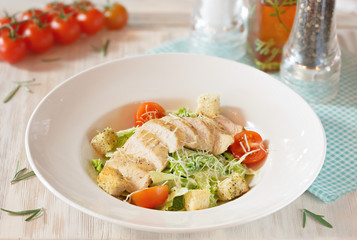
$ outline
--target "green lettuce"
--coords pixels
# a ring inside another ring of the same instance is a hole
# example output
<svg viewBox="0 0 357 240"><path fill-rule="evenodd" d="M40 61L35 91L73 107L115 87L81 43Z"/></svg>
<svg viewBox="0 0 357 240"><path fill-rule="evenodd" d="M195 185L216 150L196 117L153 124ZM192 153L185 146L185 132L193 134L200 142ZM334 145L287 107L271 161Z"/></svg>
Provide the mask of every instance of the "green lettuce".
<svg viewBox="0 0 357 240"><path fill-rule="evenodd" d="M198 117L196 116L198 115L193 112L189 110L184 107L178 110L177 111L177 112L172 113L173 115L181 117Z"/></svg>

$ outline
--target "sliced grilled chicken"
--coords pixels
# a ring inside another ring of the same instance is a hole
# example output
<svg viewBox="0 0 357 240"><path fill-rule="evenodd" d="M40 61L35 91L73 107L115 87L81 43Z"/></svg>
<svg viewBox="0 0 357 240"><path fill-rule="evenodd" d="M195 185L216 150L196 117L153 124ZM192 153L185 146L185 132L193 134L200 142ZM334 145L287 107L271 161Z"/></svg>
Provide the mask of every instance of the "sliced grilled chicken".
<svg viewBox="0 0 357 240"><path fill-rule="evenodd" d="M197 131L199 141L200 145L197 149L209 151L212 151L214 139L214 133L212 127L210 126L204 121L200 118L196 117L196 118L187 117L183 117L184 120L192 125Z"/></svg>
<svg viewBox="0 0 357 240"><path fill-rule="evenodd" d="M226 117L222 115L219 115L213 119L217 122L218 122L219 125L227 131L227 133L233 136L234 136L238 133L242 131L243 131L243 127L237 124L236 124Z"/></svg>
<svg viewBox="0 0 357 240"><path fill-rule="evenodd" d="M233 136L227 133L225 129L224 129L214 120L210 118L201 116L200 118L205 122L207 126L209 126L212 132L213 132L214 140L211 153L216 154L220 154L226 151L230 145L234 142L234 140Z"/></svg>
<svg viewBox="0 0 357 240"><path fill-rule="evenodd" d="M121 173L125 180L127 184L125 189L129 192L132 192L143 189L149 186L151 180L149 175L149 171L155 170L155 166L144 159L140 158L136 158L133 156L122 151L123 150L118 150L115 154L110 160L106 162L105 168L110 168L117 169Z"/></svg>
<svg viewBox="0 0 357 240"><path fill-rule="evenodd" d="M155 166L154 170L158 171L162 171L167 166L168 162L168 149L155 134L152 133L143 128L140 128L130 137L123 147L123 151L128 154L138 158L144 158L147 162L151 163Z"/></svg>
<svg viewBox="0 0 357 240"><path fill-rule="evenodd" d="M199 148L200 143L199 143L197 130L189 123L182 119L182 117L181 117L170 115L171 116L166 116L160 119L166 122L168 122L180 129L184 136L184 146L188 148L195 149Z"/></svg>
<svg viewBox="0 0 357 240"><path fill-rule="evenodd" d="M144 124L141 128L144 129L153 134L167 147L169 152L174 152L183 147L184 146L185 136L184 134L178 127L171 123L167 121L160 119L152 119Z"/></svg>

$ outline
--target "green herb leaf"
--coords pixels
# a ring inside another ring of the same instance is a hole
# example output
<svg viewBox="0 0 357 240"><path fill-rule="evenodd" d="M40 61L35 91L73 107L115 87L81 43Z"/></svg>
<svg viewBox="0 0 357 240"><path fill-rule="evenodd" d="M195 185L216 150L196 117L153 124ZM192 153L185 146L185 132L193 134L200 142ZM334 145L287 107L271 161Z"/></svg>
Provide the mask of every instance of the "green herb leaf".
<svg viewBox="0 0 357 240"><path fill-rule="evenodd" d="M306 213L307 212L303 211L303 228L305 228L306 224Z"/></svg>
<svg viewBox="0 0 357 240"><path fill-rule="evenodd" d="M110 42L109 38L108 41L107 39L102 49L103 56L106 56L107 54L108 49Z"/></svg>
<svg viewBox="0 0 357 240"><path fill-rule="evenodd" d="M277 14L275 13L270 14L271 17L277 16Z"/></svg>
<svg viewBox="0 0 357 240"><path fill-rule="evenodd" d="M11 181L11 183L17 182L31 177L37 175L32 171L28 172L26 174L22 175L21 176L16 178Z"/></svg>
<svg viewBox="0 0 357 240"><path fill-rule="evenodd" d="M306 209L303 209L303 227L305 226L306 222L306 214L307 214L312 217L324 226L329 228L333 228L333 226L325 220L324 219L323 220L324 216L313 213L310 211Z"/></svg>
<svg viewBox="0 0 357 240"><path fill-rule="evenodd" d="M11 91L5 98L3 101L3 103L7 103L16 93L20 87L20 86L18 83L15 88L12 90Z"/></svg>
<svg viewBox="0 0 357 240"><path fill-rule="evenodd" d="M284 10L280 12L280 15L284 14L286 11L286 9L284 9Z"/></svg>
<svg viewBox="0 0 357 240"><path fill-rule="evenodd" d="M25 219L25 221L29 221L39 216L43 213L43 209L41 208L37 210L34 214L29 217Z"/></svg>
<svg viewBox="0 0 357 240"><path fill-rule="evenodd" d="M18 171L19 160L18 162L17 160L17 165L16 167L15 174L11 182L12 183L20 181L26 179L30 177L35 176L35 173L32 171L25 173L27 174L22 174L28 169L26 168L22 168L22 169Z"/></svg>
<svg viewBox="0 0 357 240"><path fill-rule="evenodd" d="M42 214L43 213L43 209L42 208L29 210L19 211L13 211L1 208L1 210L9 213L15 215L25 215L32 214L31 216L25 219L25 221L29 221L34 218Z"/></svg>
<svg viewBox="0 0 357 240"><path fill-rule="evenodd" d="M107 54L108 49L110 42L110 41L111 40L107 39L103 46L100 48L97 47L93 45L91 45L93 50L97 52L100 52L104 55L102 56L106 56Z"/></svg>
<svg viewBox="0 0 357 240"><path fill-rule="evenodd" d="M59 57L55 58L51 58L45 59L41 59L42 62L52 62L61 60L61 58Z"/></svg>
<svg viewBox="0 0 357 240"><path fill-rule="evenodd" d="M3 101L3 103L7 103L16 93L19 89L21 87L23 87L26 91L30 92L30 90L27 85L35 81L35 78L31 79L33 80L23 81L16 81L16 85L14 89L12 89L10 93L7 95Z"/></svg>

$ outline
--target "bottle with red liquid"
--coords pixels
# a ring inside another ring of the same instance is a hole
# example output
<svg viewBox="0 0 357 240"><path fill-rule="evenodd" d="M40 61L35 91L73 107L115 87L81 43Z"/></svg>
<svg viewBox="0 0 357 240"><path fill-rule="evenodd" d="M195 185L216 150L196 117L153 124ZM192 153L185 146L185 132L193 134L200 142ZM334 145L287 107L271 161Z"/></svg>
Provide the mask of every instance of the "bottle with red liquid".
<svg viewBox="0 0 357 240"><path fill-rule="evenodd" d="M288 39L294 20L296 9L296 0L249 0L248 34L247 45L248 53L258 69L268 72L277 71L279 70L282 56L282 52L284 45Z"/></svg>

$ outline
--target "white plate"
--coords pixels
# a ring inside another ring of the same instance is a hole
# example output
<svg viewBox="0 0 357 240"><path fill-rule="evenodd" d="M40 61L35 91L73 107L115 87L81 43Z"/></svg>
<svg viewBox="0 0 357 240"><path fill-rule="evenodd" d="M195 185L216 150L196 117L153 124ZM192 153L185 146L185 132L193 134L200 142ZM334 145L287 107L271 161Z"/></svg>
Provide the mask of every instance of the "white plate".
<svg viewBox="0 0 357 240"><path fill-rule="evenodd" d="M72 206L90 215L128 227L142 230L166 232L182 232L221 228L246 223L268 215L284 207L296 199L310 186L322 167L326 147L324 130L317 116L305 101L282 83L270 76L253 68L233 61L212 57L188 54L159 54L116 60L90 69L74 76L62 83L47 95L36 108L28 124L26 134L26 152L32 168L43 184L58 197ZM269 143L270 152L256 184L247 194L233 201L214 208L190 212L166 212L141 208L122 202L107 194L96 185L94 172L89 161L95 155L89 143L97 130L110 126L116 130L132 127L135 109L141 101L156 101L167 109L177 109L185 105L194 110L197 95L208 92L220 94L224 113L240 124L258 130Z"/></svg>

